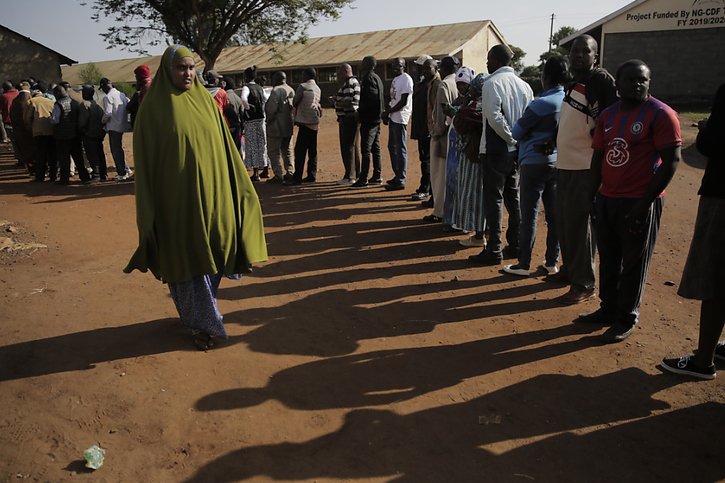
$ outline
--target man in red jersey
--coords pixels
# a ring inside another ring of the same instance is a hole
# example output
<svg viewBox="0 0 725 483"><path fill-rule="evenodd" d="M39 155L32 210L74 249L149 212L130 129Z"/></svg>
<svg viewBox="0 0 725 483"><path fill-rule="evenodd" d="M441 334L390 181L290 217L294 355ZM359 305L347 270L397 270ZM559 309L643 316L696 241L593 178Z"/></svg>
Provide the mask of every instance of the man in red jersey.
<svg viewBox="0 0 725 483"><path fill-rule="evenodd" d="M592 191L595 195L596 221L595 228L600 260L600 309L579 319L611 326L602 336L609 342L619 342L631 335L637 323L649 264L654 248L662 211L664 190L671 180L681 157L681 132L677 114L669 106L649 95L650 68L641 60L630 60L620 65L616 75L616 84L621 100L603 111L598 118L592 145Z"/></svg>

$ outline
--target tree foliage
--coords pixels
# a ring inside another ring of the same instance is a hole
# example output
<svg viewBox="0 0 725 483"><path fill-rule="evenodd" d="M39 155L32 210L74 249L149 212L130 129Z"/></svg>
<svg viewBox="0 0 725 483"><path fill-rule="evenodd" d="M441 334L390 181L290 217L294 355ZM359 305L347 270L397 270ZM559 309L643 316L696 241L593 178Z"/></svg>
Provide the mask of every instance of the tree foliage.
<svg viewBox="0 0 725 483"><path fill-rule="evenodd" d="M516 46L510 44L508 45L511 50L513 54L512 61L512 65L513 69L517 72L521 72L524 68L524 63L523 59L526 57L526 52L522 49Z"/></svg>
<svg viewBox="0 0 725 483"><path fill-rule="evenodd" d="M94 10L93 19L97 21L101 17L114 18L115 24L107 29L105 36L109 48L120 46L132 52L148 54L144 44L154 46L169 40L184 44L197 53L205 63L205 70L211 70L223 49L231 44L242 45L306 40L309 27L324 18L337 18L343 7L352 4L353 0L94 0L92 6Z"/></svg>
<svg viewBox="0 0 725 483"><path fill-rule="evenodd" d="M81 80L84 84L95 85L99 85L100 79L104 77L103 73L101 71L95 63L88 63L80 68L78 74Z"/></svg>
<svg viewBox="0 0 725 483"><path fill-rule="evenodd" d="M545 63L551 56L568 56L568 50L560 46L559 44L561 40L576 32L578 30L574 27L568 26L563 26L551 36L552 48L550 51L542 53L540 56L541 63Z"/></svg>

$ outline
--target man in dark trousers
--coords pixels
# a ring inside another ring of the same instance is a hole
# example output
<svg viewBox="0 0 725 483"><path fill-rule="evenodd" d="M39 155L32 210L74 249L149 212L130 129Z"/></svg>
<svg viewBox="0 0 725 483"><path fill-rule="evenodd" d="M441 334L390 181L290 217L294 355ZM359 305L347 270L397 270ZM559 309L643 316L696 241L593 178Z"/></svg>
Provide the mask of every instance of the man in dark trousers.
<svg viewBox="0 0 725 483"><path fill-rule="evenodd" d="M371 185L382 185L380 138L380 126L384 105L384 87L381 79L374 71L377 62L373 56L366 56L362 61L360 69L360 79L361 83L360 100L358 110L358 119L360 123L360 133L362 161L359 178L349 187L353 189L365 188ZM368 179L371 161L372 157L373 170L372 177Z"/></svg>
<svg viewBox="0 0 725 483"><path fill-rule="evenodd" d="M69 184L71 155L76 165L76 170L82 182L86 184L90 182L90 176L84 165L83 153L80 134L78 128L78 120L79 106L78 102L72 99L63 85L57 85L54 89L54 94L57 99L51 116L51 121L55 126L54 134L57 158L60 170L60 178L57 183L63 185Z"/></svg>
<svg viewBox="0 0 725 483"><path fill-rule="evenodd" d="M421 175L419 187L411 196L411 200L416 201L421 201L427 199L430 195L431 190L430 181L430 133L428 129L428 90L430 83L430 79L424 75L424 64L433 57L423 54L416 59L414 63L415 72L413 74L414 83L413 100L411 122L411 138L417 141L419 157L421 165Z"/></svg>
<svg viewBox="0 0 725 483"><path fill-rule="evenodd" d="M629 60L620 66L616 74L616 86L621 100L603 111L599 116L592 145L594 149L591 161L591 192L596 194L595 201L596 217L595 226L599 263L601 309L578 320L601 323L610 326L603 336L607 342L619 342L631 335L637 323L650 260L653 253L663 207L664 190L671 180L679 163L682 140L677 114L669 106L649 95L650 69L642 60Z"/></svg>
<svg viewBox="0 0 725 483"><path fill-rule="evenodd" d="M353 74L350 64L345 63L338 66L337 73L338 80L342 82L336 95L333 99L339 128L339 141L344 170L343 178L337 182L341 185L354 183L359 176L360 162L359 146L357 142L358 132L357 110L359 105L360 95L360 83Z"/></svg>
<svg viewBox="0 0 725 483"><path fill-rule="evenodd" d="M565 96L561 109L557 140L557 198L555 204L557 234L559 238L563 264L559 273L551 273L547 281L568 283L571 289L557 300L564 305L573 305L592 299L595 295L594 255L595 251L589 189L591 178L590 164L592 155L591 142L597 118L601 111L616 101L616 91L613 78L607 71L598 67L598 44L590 35L582 35L574 40L569 57L574 80L565 91Z"/></svg>

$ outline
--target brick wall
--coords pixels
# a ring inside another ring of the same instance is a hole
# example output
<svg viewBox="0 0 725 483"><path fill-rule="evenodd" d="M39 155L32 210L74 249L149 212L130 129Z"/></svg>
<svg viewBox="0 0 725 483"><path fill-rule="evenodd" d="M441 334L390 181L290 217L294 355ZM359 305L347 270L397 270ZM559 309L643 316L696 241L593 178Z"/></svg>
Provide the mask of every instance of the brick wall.
<svg viewBox="0 0 725 483"><path fill-rule="evenodd" d="M614 75L618 66L624 61L634 58L638 58L646 62L652 70L652 79L650 88L652 95L676 106L709 106L717 88L725 82L725 28L713 28L709 29L622 33L610 33L605 35L603 66Z"/></svg>

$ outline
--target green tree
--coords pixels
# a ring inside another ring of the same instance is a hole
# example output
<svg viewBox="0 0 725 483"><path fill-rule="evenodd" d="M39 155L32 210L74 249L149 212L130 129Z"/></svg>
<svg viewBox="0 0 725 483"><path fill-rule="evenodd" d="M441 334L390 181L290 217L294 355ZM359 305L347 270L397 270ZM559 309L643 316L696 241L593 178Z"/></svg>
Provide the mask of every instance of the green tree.
<svg viewBox="0 0 725 483"><path fill-rule="evenodd" d="M301 41L307 38L308 27L325 18L338 18L342 8L353 3L354 0L131 0L94 0L92 4L94 11L92 18L97 21L101 18L111 18L116 21L104 34L110 48L120 46L130 51L145 54L146 50L141 44L141 39L151 46L170 40L184 44L198 54L205 64L204 69L211 70L222 51L229 43L256 44L279 42Z"/></svg>
<svg viewBox="0 0 725 483"><path fill-rule="evenodd" d="M535 95L540 94L543 90L541 82L542 67L540 66L530 65L532 66L527 66L521 71L520 75L521 79L528 83L531 87Z"/></svg>
<svg viewBox="0 0 725 483"><path fill-rule="evenodd" d="M509 47L513 54L512 62L512 66L516 72L521 72L524 68L524 63L523 59L526 57L526 52L522 49L509 43Z"/></svg>
<svg viewBox="0 0 725 483"><path fill-rule="evenodd" d="M80 69L78 74L81 80L85 84L94 85L98 85L100 81L104 76L103 74L96 64L91 62L85 65Z"/></svg>
<svg viewBox="0 0 725 483"><path fill-rule="evenodd" d="M544 52L540 56L540 62L545 63L551 56L555 55L568 56L569 51L559 45L562 40L577 31L576 27L567 26L563 26L551 36L551 41L552 47L551 51Z"/></svg>

